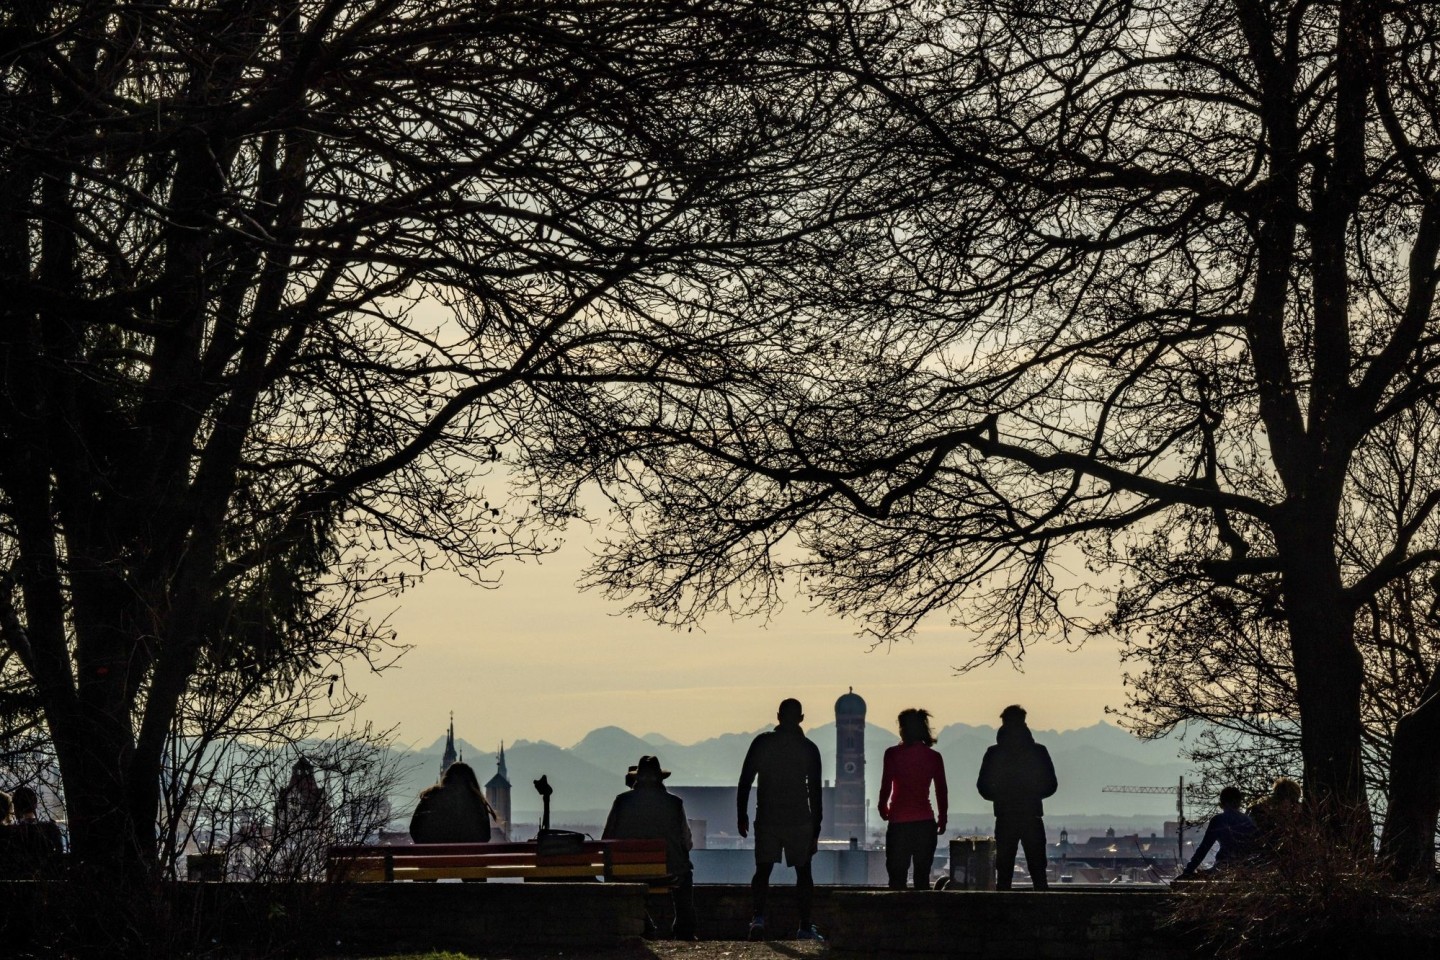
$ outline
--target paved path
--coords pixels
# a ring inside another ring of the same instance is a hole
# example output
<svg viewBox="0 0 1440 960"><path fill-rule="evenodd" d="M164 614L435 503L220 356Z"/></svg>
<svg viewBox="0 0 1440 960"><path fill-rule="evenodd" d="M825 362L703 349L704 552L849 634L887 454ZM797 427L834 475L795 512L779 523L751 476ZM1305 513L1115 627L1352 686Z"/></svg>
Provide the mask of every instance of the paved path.
<svg viewBox="0 0 1440 960"><path fill-rule="evenodd" d="M705 941L686 943L671 941L639 942L631 946L605 950L557 949L534 951L497 951L418 955L427 958L443 957L447 960L801 960L825 957L825 946L814 942L778 940L754 943L743 941ZM378 960L415 960L417 955L402 955Z"/></svg>
<svg viewBox="0 0 1440 960"><path fill-rule="evenodd" d="M642 948L658 960L791 960L825 956L825 946L811 941L772 941L756 943L741 941L710 941L687 943L668 941L657 941L644 944ZM637 951L637 957L646 957L645 953Z"/></svg>

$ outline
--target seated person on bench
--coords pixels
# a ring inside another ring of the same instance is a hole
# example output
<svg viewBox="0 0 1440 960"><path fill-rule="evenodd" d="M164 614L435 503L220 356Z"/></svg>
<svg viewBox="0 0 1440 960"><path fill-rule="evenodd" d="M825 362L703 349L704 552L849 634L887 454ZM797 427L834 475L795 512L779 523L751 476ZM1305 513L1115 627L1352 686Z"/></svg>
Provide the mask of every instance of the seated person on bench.
<svg viewBox="0 0 1440 960"><path fill-rule="evenodd" d="M658 758L646 755L627 772L626 783L632 788L614 799L603 833L603 839L662 839L666 841L667 871L676 879L671 890L675 916L672 934L676 939L691 940L695 939L695 917L692 864L689 859L692 840L682 800L666 790L663 782L671 772L662 770Z"/></svg>
<svg viewBox="0 0 1440 960"><path fill-rule="evenodd" d="M455 762L446 769L440 783L424 790L421 794L410 824L411 839L416 843L440 843L489 842L491 834L490 821L494 814L484 796L473 768L463 762Z"/></svg>

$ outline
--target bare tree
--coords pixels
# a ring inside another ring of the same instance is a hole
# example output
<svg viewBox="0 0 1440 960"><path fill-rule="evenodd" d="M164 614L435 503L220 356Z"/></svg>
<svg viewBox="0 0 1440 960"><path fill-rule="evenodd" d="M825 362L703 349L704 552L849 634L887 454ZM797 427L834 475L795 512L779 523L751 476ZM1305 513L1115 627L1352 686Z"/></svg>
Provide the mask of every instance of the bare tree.
<svg viewBox="0 0 1440 960"><path fill-rule="evenodd" d="M1021 656L1033 638L1087 630L1092 571L1112 571L1142 551L1195 559L1193 575L1220 586L1266 577L1287 651L1307 791L1349 827L1367 828L1362 706L1367 674L1356 618L1396 584L1435 568L1439 492L1426 472L1374 526L1367 472L1381 464L1395 424L1414 418L1428 434L1435 426L1440 136L1440 22L1430 5L1257 0L1099 1L1082 5L954 0L947 3L838 3L812 6L806 62L829 83L834 107L796 168L811 187L789 209L826 212L836 225L795 242L786 265L757 267L727 308L763 320L770 337L714 389L638 388L611 444L588 466L556 464L555 475L577 482L623 465L610 493L632 529L596 567L596 580L661 619L683 620L715 607L765 609L787 570L817 598L889 638L940 610L986 638L981 660ZM1391 784L1438 771L1404 744L1440 714L1440 700L1427 695L1396 725ZM1430 830L1386 845L1420 869ZM789 122L806 123L780 87L772 92ZM1344 549L1359 528L1375 539L1363 553ZM1410 822L1390 803L1391 825Z"/></svg>
<svg viewBox="0 0 1440 960"><path fill-rule="evenodd" d="M190 851L216 858L226 878L257 882L324 879L327 850L331 845L373 843L392 818L389 798L404 775L397 755L389 751L389 737L382 732L362 727L337 736L299 742L283 749L253 741L232 740L207 753L189 781L188 802L174 829L173 844L162 863L173 877Z"/></svg>
<svg viewBox="0 0 1440 960"><path fill-rule="evenodd" d="M1128 574L1106 629L1125 638L1124 658L1137 672L1126 675L1129 703L1121 715L1140 735L1156 735L1181 723L1200 722L1200 732L1190 748L1191 757L1223 782L1244 784L1258 793L1280 772L1299 776L1303 767L1295 674L1280 577L1272 573L1241 574L1218 582L1207 572L1225 560L1221 546L1191 541L1179 552L1167 538L1176 529L1161 527L1149 544L1114 559ZM1440 603L1435 582L1414 569L1380 586L1354 612L1354 639L1365 670L1360 703L1363 772L1369 798L1387 815L1382 852L1406 873L1434 862L1434 834L1440 811L1440 769L1421 757L1395 757L1396 750L1414 749L1438 732L1430 728L1417 738L1413 726L1430 722L1425 708L1440 690ZM1346 569L1374 569L1389 550L1414 507L1416 492L1440 489L1440 463L1435 456L1437 420L1414 412L1396 417L1375 430L1375 442L1358 451L1350 471L1355 493L1344 516L1335 551ZM1408 821L1396 824L1392 807Z"/></svg>
<svg viewBox="0 0 1440 960"><path fill-rule="evenodd" d="M436 565L479 578L495 558L541 548L536 515L483 485L494 463L550 449L549 409L569 391L635 379L704 377L704 363L686 368L706 290L751 238L727 229L763 192L782 139L757 134L754 107L734 81L767 63L765 6L640 2L478 4L461 0L204 0L172 4L46 1L0 8L0 377L0 636L8 692L32 699L58 755L75 854L88 861L153 869L167 745L238 725L256 704L326 703L345 655L383 658L384 633L351 615L357 601L397 591Z"/></svg>
<svg viewBox="0 0 1440 960"><path fill-rule="evenodd" d="M1265 794L1276 775L1302 776L1303 767L1290 648L1273 578L1255 578L1253 583L1218 586L1195 574L1193 562L1173 561L1162 596L1154 593L1145 604L1119 603L1112 626L1124 636L1126 704L1112 711L1139 736L1159 736L1183 724L1190 730L1185 752L1214 787L1237 784L1253 797ZM1368 796L1378 811L1389 810L1391 760L1399 722L1428 699L1440 656L1440 629L1424 616L1433 589L1407 578L1390 585L1357 614L1356 637L1367 676L1361 696L1363 768ZM1122 621L1124 614L1136 614L1134 621Z"/></svg>

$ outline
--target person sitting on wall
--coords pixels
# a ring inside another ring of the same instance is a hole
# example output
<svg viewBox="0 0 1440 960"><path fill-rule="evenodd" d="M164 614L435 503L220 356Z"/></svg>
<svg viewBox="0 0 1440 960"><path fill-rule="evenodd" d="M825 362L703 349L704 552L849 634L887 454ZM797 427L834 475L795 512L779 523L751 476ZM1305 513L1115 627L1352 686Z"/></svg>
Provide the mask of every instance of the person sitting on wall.
<svg viewBox="0 0 1440 960"><path fill-rule="evenodd" d="M662 768L657 756L645 755L626 774L626 784L632 788L614 798L601 839L663 839L666 845L666 870L675 878L671 891L675 916L671 936L681 940L695 940L696 924L693 889L693 867L689 858L692 838L682 799L668 792L662 782L672 774ZM647 916L647 932L654 927Z"/></svg>
<svg viewBox="0 0 1440 960"><path fill-rule="evenodd" d="M15 821L0 827L0 876L10 879L27 879L42 874L62 856L64 851L62 835L56 822L38 819L38 794L29 785L16 788L9 799Z"/></svg>
<svg viewBox="0 0 1440 960"><path fill-rule="evenodd" d="M1230 786L1221 790L1219 797L1220 813L1211 818L1201 842L1178 880L1186 880L1217 875L1245 862L1251 853L1255 836L1255 824L1240 808L1244 797L1238 788ZM1212 869L1205 874L1199 874L1199 868L1209 851L1218 844L1219 846Z"/></svg>
<svg viewBox="0 0 1440 960"><path fill-rule="evenodd" d="M1301 813L1301 787L1295 780L1283 776L1275 779L1272 785L1271 792L1251 805L1247 812L1255 827L1253 846L1254 858L1257 863L1272 862L1279 857L1296 829Z"/></svg>

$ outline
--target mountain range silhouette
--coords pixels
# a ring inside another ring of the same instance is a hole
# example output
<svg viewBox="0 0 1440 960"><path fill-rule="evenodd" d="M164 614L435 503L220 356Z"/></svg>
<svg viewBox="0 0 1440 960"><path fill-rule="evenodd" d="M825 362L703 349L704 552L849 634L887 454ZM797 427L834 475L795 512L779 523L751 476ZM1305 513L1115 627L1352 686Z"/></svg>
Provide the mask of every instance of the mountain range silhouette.
<svg viewBox="0 0 1440 960"><path fill-rule="evenodd" d="M556 821L587 822L601 821L614 795L624 789L624 773L642 754L654 754L672 774L671 786L734 786L748 744L760 730L725 734L685 745L656 732L638 736L613 725L594 729L570 747L523 739L504 745L515 820L521 823L540 810L539 798L528 784L544 773L556 790L552 802ZM1064 731L1035 730L1036 738L1050 749L1060 782L1059 792L1046 803L1047 815L1087 820L1114 816L1118 823L1134 819L1156 824L1174 817L1174 796L1101 793L1106 785L1173 786L1181 775L1192 776L1187 763L1177 755L1183 745L1177 736L1146 742L1109 723L1100 722L1087 727ZM953 823L988 816L989 807L973 786L984 750L995 742L995 728L956 723L937 731L937 748L945 758ZM397 821L407 820L416 795L436 779L445 743L443 734L426 747L396 750L408 774L393 797ZM872 807L878 796L883 751L898 741L891 729L871 723L866 726L867 794ZM496 771L496 753L457 735L462 757L474 767L483 784ZM821 751L824 778L834 781L835 728L833 722L805 728Z"/></svg>

